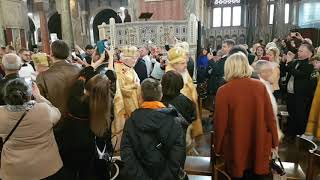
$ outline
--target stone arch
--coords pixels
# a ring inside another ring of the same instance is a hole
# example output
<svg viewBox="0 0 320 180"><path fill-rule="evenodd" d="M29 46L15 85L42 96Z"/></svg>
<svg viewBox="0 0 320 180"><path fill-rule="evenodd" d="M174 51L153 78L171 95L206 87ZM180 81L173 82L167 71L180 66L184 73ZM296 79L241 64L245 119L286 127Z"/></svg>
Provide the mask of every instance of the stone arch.
<svg viewBox="0 0 320 180"><path fill-rule="evenodd" d="M91 43L94 44L95 44L95 42L99 40L99 34L98 25L100 25L104 22L107 24L109 24L109 20L110 18L114 18L117 24L118 23L122 23L122 21L120 17L117 12L110 8L103 8L105 9L100 9L100 11L97 11L90 19L90 31Z"/></svg>
<svg viewBox="0 0 320 180"><path fill-rule="evenodd" d="M48 22L48 26L49 34L52 33L56 33L58 37L58 39L62 39L62 35L61 22L61 15L57 12L55 13L49 18Z"/></svg>
<svg viewBox="0 0 320 180"><path fill-rule="evenodd" d="M232 39L236 42L237 45L238 42L238 38L236 34L233 34L231 38Z"/></svg>

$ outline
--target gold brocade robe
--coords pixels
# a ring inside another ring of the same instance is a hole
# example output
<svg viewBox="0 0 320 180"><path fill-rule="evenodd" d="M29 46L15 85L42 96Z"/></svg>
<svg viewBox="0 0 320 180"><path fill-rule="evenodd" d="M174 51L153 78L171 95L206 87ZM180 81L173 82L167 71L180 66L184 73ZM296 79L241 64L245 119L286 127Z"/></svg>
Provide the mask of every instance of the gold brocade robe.
<svg viewBox="0 0 320 180"><path fill-rule="evenodd" d="M115 117L112 126L112 131L113 135L117 135L118 139L118 143L120 142L122 131L124 127L125 122L130 116L133 111L139 108L139 101L141 92L140 85L140 81L134 69L127 66L121 63L115 63L114 67L117 77L117 84L116 93L114 99L114 115Z"/></svg>
<svg viewBox="0 0 320 180"><path fill-rule="evenodd" d="M318 139L320 139L320 78L318 81L317 87L315 92L311 109L305 134L307 135L311 135L317 138Z"/></svg>
<svg viewBox="0 0 320 180"><path fill-rule="evenodd" d="M194 137L198 136L203 134L202 122L201 120L198 103L198 96L197 91L192 79L188 73L188 75L187 82L184 82L184 86L182 90L181 89L181 93L187 97L191 100L196 104L197 118L192 124L192 127L191 136ZM170 71L175 69L169 64L166 68L166 72Z"/></svg>

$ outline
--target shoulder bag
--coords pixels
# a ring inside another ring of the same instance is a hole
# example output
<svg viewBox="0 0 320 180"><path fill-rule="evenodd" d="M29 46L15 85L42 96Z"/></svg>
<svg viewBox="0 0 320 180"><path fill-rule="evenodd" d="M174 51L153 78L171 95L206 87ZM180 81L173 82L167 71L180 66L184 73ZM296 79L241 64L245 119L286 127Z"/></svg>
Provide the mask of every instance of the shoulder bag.
<svg viewBox="0 0 320 180"><path fill-rule="evenodd" d="M19 120L15 125L14 128L13 128L5 139L4 142L2 138L0 140L0 154L2 154L3 145L8 141L10 137L17 128L22 120L25 116L27 114L28 110L26 110L23 114ZM0 159L0 168L1 166L1 157Z"/></svg>

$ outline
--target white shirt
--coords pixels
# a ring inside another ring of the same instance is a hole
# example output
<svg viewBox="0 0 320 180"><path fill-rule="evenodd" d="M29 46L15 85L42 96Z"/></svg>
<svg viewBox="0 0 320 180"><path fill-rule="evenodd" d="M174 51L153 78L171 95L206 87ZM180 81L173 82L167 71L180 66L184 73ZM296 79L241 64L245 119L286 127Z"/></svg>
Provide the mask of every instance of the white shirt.
<svg viewBox="0 0 320 180"><path fill-rule="evenodd" d="M161 64L159 62L155 62L153 70L151 74L151 78L152 77L156 79L161 80L161 79L165 72L163 72L165 71L161 69Z"/></svg>
<svg viewBox="0 0 320 180"><path fill-rule="evenodd" d="M19 76L22 78L26 77L30 77L34 75L35 72L31 64L29 63L25 63L26 66L22 66L19 72Z"/></svg>
<svg viewBox="0 0 320 180"><path fill-rule="evenodd" d="M153 67L152 68L152 63L149 56L147 55L142 58L145 62L147 70L147 74L149 78L152 71Z"/></svg>
<svg viewBox="0 0 320 180"><path fill-rule="evenodd" d="M277 116L278 112L278 107L277 102L273 94L272 86L271 83L261 78L260 77L260 81L265 85L269 95L271 102L274 114L276 121L277 128L279 141L281 138L282 140L283 134L280 128Z"/></svg>
<svg viewBox="0 0 320 180"><path fill-rule="evenodd" d="M287 92L291 94L294 94L294 77L292 74L288 82L287 87ZM295 68L296 70L299 66L299 63L297 63L297 66L296 64Z"/></svg>

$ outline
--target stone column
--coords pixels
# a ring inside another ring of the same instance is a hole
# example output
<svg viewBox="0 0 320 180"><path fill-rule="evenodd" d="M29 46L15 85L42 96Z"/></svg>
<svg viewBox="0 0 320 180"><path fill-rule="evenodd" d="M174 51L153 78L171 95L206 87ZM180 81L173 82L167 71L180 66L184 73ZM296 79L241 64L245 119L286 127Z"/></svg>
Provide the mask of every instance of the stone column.
<svg viewBox="0 0 320 180"><path fill-rule="evenodd" d="M259 15L258 16L256 30L257 28L256 35L256 41L261 40L263 40L265 44L266 43L268 28L267 30L268 21L267 4L268 0L257 0L257 11Z"/></svg>
<svg viewBox="0 0 320 180"><path fill-rule="evenodd" d="M90 42L89 40L91 38L89 37L90 33L88 21L88 11L81 11L82 31L82 36L84 40L84 43L87 44Z"/></svg>
<svg viewBox="0 0 320 180"><path fill-rule="evenodd" d="M137 8L139 8L140 1L139 3L140 0L128 0L128 10L131 17L131 20L132 22L137 21L138 18L140 14L139 14L141 10Z"/></svg>
<svg viewBox="0 0 320 180"><path fill-rule="evenodd" d="M62 35L62 39L68 44L70 48L74 48L74 44L73 31L71 17L70 7L70 3L69 0L61 0L61 19Z"/></svg>
<svg viewBox="0 0 320 180"><path fill-rule="evenodd" d="M2 4L0 1L0 45L4 46L5 44L6 46L5 39L4 31L3 16L1 10L3 5Z"/></svg>
<svg viewBox="0 0 320 180"><path fill-rule="evenodd" d="M244 26L248 27L247 30L247 42L249 46L252 46L255 42L254 43L255 38L256 22L257 12L256 5L257 7L256 1L248 2L246 4L248 10L247 13L247 22Z"/></svg>
<svg viewBox="0 0 320 180"><path fill-rule="evenodd" d="M35 2L36 8L39 14L40 23L41 39L41 43L43 52L50 54L49 37L48 27L46 15L45 10L45 2L42 0L35 0Z"/></svg>
<svg viewBox="0 0 320 180"><path fill-rule="evenodd" d="M295 20L294 15L295 13L294 4L293 0L290 0L289 3L289 23L287 24L292 25L294 24L294 18Z"/></svg>
<svg viewBox="0 0 320 180"><path fill-rule="evenodd" d="M272 25L272 37L275 38L280 38L282 37L285 30L285 8L286 0L276 0L274 6L273 27Z"/></svg>
<svg viewBox="0 0 320 180"><path fill-rule="evenodd" d="M296 0L294 1L295 7L295 14L294 15L295 19L294 23L297 27L299 24L299 13L300 5L300 1Z"/></svg>

